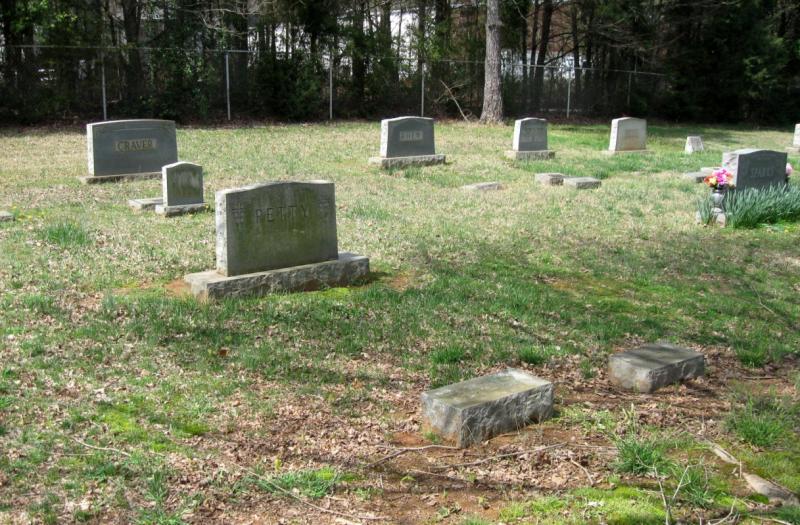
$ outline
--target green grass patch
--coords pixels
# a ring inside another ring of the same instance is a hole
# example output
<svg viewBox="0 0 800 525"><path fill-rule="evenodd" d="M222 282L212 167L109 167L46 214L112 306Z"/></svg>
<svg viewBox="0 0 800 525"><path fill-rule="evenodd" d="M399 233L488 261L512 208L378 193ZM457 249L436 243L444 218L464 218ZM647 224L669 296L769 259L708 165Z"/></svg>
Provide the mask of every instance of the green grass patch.
<svg viewBox="0 0 800 525"><path fill-rule="evenodd" d="M81 247L90 244L91 240L91 234L85 227L74 222L66 221L53 224L45 227L42 233L43 239L50 243L63 248Z"/></svg>
<svg viewBox="0 0 800 525"><path fill-rule="evenodd" d="M259 477L248 477L248 482L268 492L280 495L285 491L300 495L312 499L318 499L334 492L336 486L347 478L342 473L330 467L325 467L315 470L304 470L282 473L267 478Z"/></svg>

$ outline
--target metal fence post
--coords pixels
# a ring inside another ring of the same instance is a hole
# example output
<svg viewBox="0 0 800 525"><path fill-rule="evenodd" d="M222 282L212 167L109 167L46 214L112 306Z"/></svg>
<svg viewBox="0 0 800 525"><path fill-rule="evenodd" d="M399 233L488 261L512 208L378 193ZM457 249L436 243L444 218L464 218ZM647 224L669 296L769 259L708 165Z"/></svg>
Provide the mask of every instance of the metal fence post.
<svg viewBox="0 0 800 525"><path fill-rule="evenodd" d="M333 121L333 79L334 57L332 51L329 58L329 120Z"/></svg>
<svg viewBox="0 0 800 525"><path fill-rule="evenodd" d="M225 54L225 69L226 91L227 117L230 122L231 119L230 89L229 66L229 54L227 51Z"/></svg>
<svg viewBox="0 0 800 525"><path fill-rule="evenodd" d="M425 93L425 64L424 61L421 65L421 111L419 116L424 117Z"/></svg>
<svg viewBox="0 0 800 525"><path fill-rule="evenodd" d="M571 86L572 76L574 76L574 66L572 72L568 72L568 76L567 95L566 118L569 118L570 114L571 98Z"/></svg>
<svg viewBox="0 0 800 525"><path fill-rule="evenodd" d="M104 58L104 54L105 53L101 52L101 84L102 96L103 118L104 121L108 120L107 113L107 103L106 86L105 69Z"/></svg>

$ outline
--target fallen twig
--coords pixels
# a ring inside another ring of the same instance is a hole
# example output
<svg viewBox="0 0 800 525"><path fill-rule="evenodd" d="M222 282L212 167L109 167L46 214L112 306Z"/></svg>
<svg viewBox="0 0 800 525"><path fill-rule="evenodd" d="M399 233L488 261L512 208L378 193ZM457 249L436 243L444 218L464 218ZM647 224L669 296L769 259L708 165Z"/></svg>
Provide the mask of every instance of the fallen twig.
<svg viewBox="0 0 800 525"><path fill-rule="evenodd" d="M582 465L576 461L571 459L570 458L570 462L581 469L585 474L588 479L590 487L591 486L593 486L595 482L594 481L591 475L588 470Z"/></svg>
<svg viewBox="0 0 800 525"><path fill-rule="evenodd" d="M107 447L100 447L88 444L74 437L70 436L74 441L83 446L92 449L102 451L112 452L120 454L127 457L131 457L131 454L121 450L113 448Z"/></svg>
<svg viewBox="0 0 800 525"><path fill-rule="evenodd" d="M440 81L444 87L448 94L450 99L454 102L462 117L466 122L470 122L468 118L464 113L461 107L451 89L444 81L440 80Z"/></svg>
<svg viewBox="0 0 800 525"><path fill-rule="evenodd" d="M457 447L441 445L426 445L428 446L412 447L407 447L396 449L393 453L383 457L371 463L364 465L364 468L371 468L384 462L409 452L417 452L432 449L461 450Z"/></svg>

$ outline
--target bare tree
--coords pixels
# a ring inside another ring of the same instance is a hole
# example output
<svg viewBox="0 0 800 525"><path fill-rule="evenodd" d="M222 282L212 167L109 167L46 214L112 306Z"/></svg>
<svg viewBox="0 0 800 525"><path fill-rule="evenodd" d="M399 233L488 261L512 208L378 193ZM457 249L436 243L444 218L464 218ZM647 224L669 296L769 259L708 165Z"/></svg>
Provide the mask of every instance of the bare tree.
<svg viewBox="0 0 800 525"><path fill-rule="evenodd" d="M503 108L501 86L501 62L500 31L501 25L499 9L499 0L487 0L486 31L486 43L485 72L483 106L480 121L484 123L496 123L502 121L503 113Z"/></svg>

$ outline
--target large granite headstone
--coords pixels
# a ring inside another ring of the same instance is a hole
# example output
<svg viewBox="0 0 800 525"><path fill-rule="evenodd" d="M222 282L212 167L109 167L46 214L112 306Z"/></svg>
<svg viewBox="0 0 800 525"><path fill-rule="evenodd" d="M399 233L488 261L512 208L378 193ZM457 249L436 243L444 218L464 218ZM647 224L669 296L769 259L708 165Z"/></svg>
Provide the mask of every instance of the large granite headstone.
<svg viewBox="0 0 800 525"><path fill-rule="evenodd" d="M648 344L632 350L610 355L609 360L609 378L611 383L622 388L648 393L670 384L694 378L703 376L705 363L703 354L690 349L680 347L667 343Z"/></svg>
<svg viewBox="0 0 800 525"><path fill-rule="evenodd" d="M787 182L786 171L787 153L768 150L748 149L741 149L724 153L722 159L722 166L733 175L733 183L736 190L753 189L762 189L775 186L784 187Z"/></svg>
<svg viewBox="0 0 800 525"><path fill-rule="evenodd" d="M793 153L800 153L800 122L795 127L792 144L792 146L788 147L787 146L787 150Z"/></svg>
<svg viewBox="0 0 800 525"><path fill-rule="evenodd" d="M380 157L373 157L368 160L372 164L377 164L384 168L389 168L416 165L428 165L445 163L445 156L435 154L434 123L433 118L415 117L408 116L381 120L381 142Z"/></svg>
<svg viewBox="0 0 800 525"><path fill-rule="evenodd" d="M187 275L184 279L189 282L195 295L208 298L262 294L281 291L292 291L347 284L369 272L369 261L367 257L338 252L334 184L327 181L304 182L271 182L220 191L216 193L216 270Z"/></svg>
<svg viewBox="0 0 800 525"><path fill-rule="evenodd" d="M543 421L552 415L554 387L552 383L516 369L508 370L427 391L422 394L422 413L425 426L460 447L467 447L503 433L519 430L533 421Z"/></svg>
<svg viewBox="0 0 800 525"><path fill-rule="evenodd" d="M612 120L612 124L608 153L642 152L646 151L647 124L647 120L629 117L625 117Z"/></svg>
<svg viewBox="0 0 800 525"><path fill-rule="evenodd" d="M138 119L100 122L87 125L87 152L89 176L80 178L83 183L104 182L138 178L159 178L163 166L177 162L177 147L175 122L166 120Z"/></svg>
<svg viewBox="0 0 800 525"><path fill-rule="evenodd" d="M555 157L555 152L548 150L548 138L547 134L548 128L547 120L536 118L523 118L515 121L515 125L512 146L512 150L506 151L506 157L516 160L549 159Z"/></svg>
<svg viewBox="0 0 800 525"><path fill-rule="evenodd" d="M704 151L704 146L703 141L701 136L687 136L685 147L685 154L691 154Z"/></svg>

